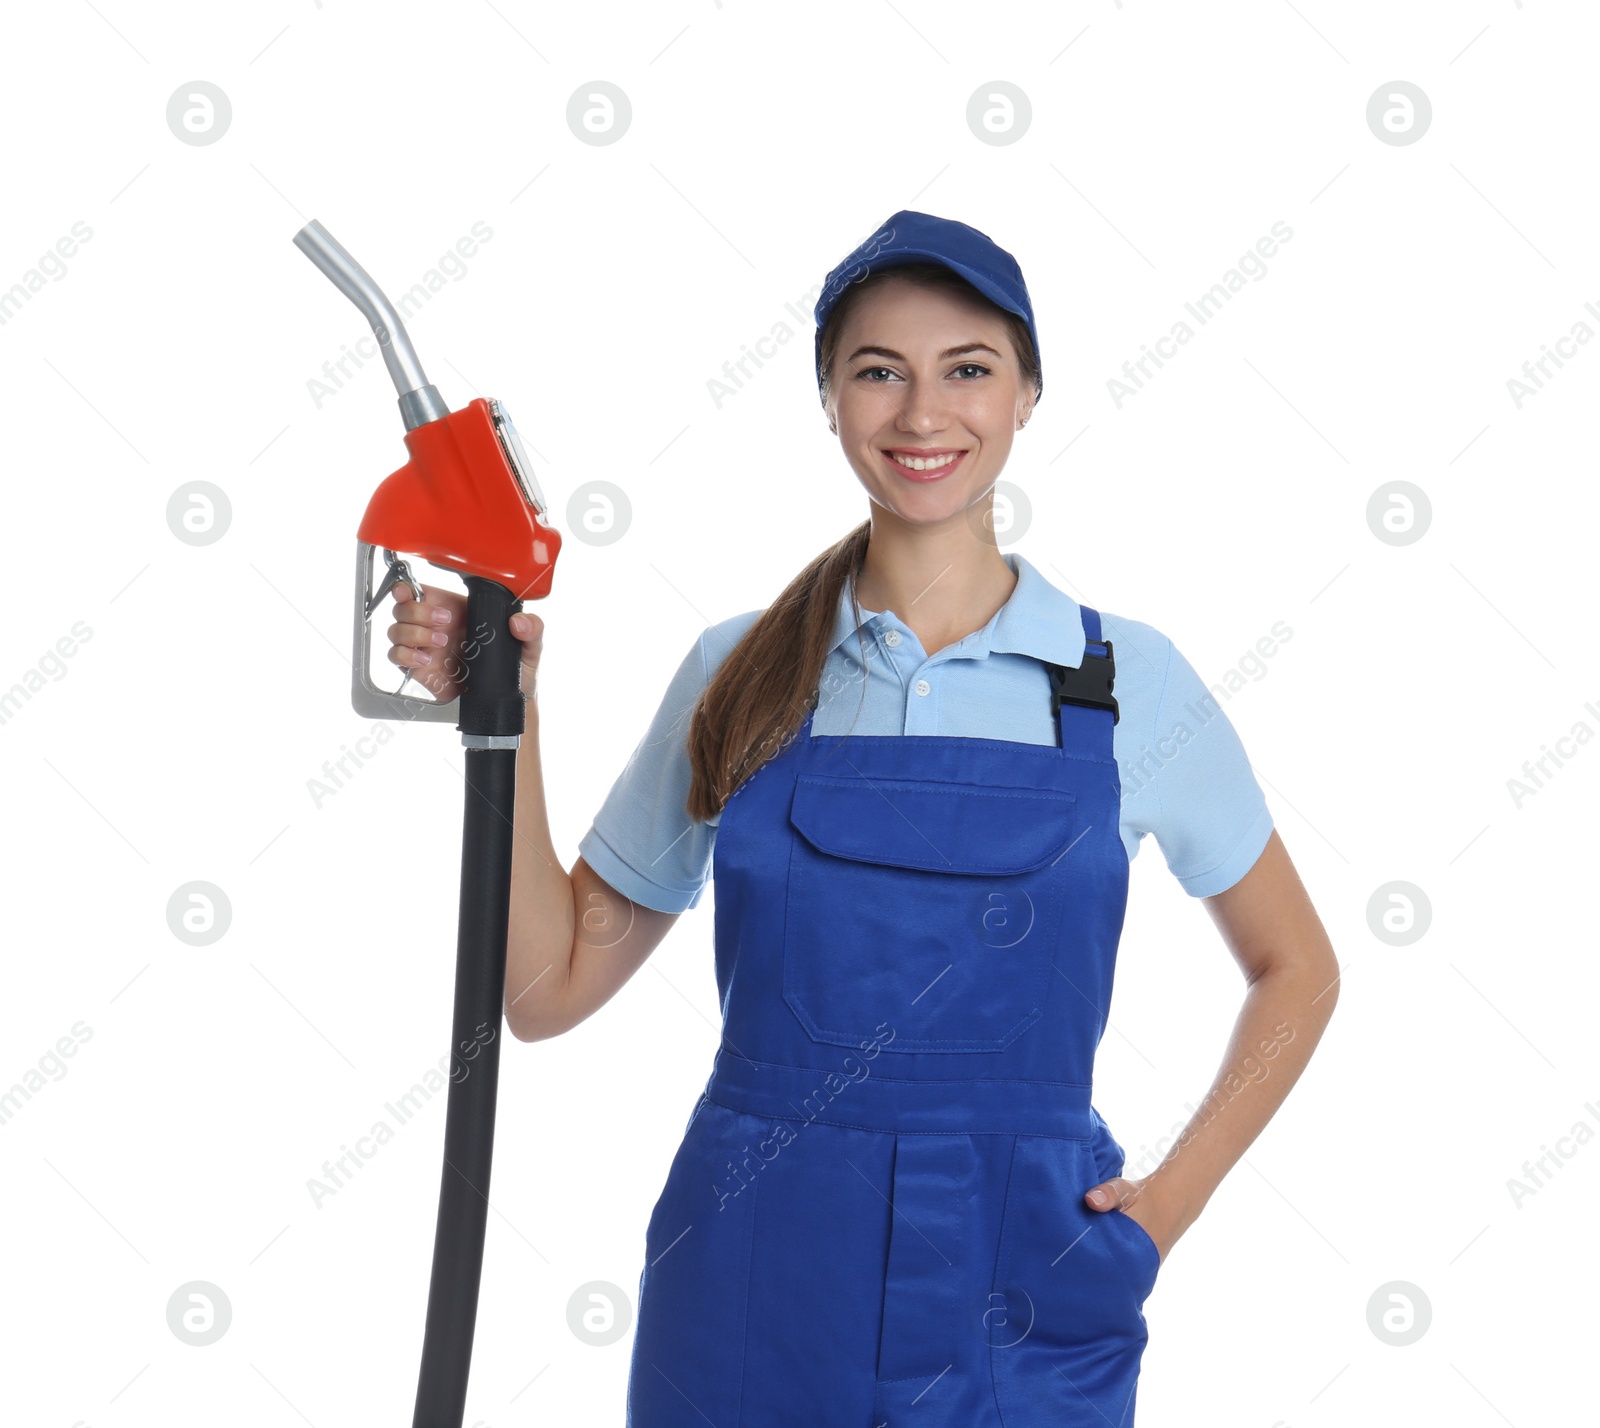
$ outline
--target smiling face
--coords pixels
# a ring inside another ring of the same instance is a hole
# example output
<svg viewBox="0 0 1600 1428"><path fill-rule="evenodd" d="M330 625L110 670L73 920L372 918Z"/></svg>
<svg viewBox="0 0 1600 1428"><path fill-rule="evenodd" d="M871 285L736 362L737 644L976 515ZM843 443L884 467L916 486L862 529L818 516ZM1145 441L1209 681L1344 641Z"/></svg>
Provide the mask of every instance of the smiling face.
<svg viewBox="0 0 1600 1428"><path fill-rule="evenodd" d="M987 496L1005 465L1015 433L1032 410L1036 393L1023 379L1005 318L982 298L931 288L891 273L860 294L844 321L831 375L827 408L845 454L874 503L911 524L934 524L949 520Z"/></svg>

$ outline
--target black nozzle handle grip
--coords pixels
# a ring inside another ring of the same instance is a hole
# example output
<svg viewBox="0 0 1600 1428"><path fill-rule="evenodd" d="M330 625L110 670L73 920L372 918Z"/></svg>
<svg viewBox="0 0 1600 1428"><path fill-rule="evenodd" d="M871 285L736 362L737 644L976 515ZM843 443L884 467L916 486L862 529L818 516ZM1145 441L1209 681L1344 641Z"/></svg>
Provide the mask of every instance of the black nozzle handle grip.
<svg viewBox="0 0 1600 1428"><path fill-rule="evenodd" d="M464 735L495 736L521 736L525 731L526 710L520 686L522 644L509 630L509 616L520 611L523 602L506 587L485 577L464 574L468 594L467 623L462 636L461 651L466 664L457 729Z"/></svg>

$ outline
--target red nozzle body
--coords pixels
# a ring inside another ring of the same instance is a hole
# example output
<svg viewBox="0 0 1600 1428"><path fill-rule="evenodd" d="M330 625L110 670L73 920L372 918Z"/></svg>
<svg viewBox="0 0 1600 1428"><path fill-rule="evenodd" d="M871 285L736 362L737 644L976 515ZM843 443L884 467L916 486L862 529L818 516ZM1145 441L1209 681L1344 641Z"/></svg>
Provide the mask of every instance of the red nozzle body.
<svg viewBox="0 0 1600 1428"><path fill-rule="evenodd" d="M421 557L438 566L490 579L508 588L517 599L538 599L550 593L554 565L561 546L561 533L543 522L501 446L488 402L480 396L461 409L408 431L404 439L412 459L382 481L370 500L357 535L370 545Z"/></svg>

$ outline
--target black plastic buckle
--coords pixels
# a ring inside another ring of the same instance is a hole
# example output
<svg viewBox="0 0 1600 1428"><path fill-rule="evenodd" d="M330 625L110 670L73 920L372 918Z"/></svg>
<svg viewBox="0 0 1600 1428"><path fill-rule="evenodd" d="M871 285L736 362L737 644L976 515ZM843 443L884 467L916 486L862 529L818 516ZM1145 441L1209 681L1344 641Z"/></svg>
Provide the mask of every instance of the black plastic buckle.
<svg viewBox="0 0 1600 1428"><path fill-rule="evenodd" d="M1062 703L1111 710L1115 724L1120 718L1117 702L1113 694L1115 667L1112 642L1108 639L1096 642L1104 645L1105 655L1096 654L1086 647L1082 664L1077 667L1049 664L1053 687L1051 708L1053 717L1058 715Z"/></svg>

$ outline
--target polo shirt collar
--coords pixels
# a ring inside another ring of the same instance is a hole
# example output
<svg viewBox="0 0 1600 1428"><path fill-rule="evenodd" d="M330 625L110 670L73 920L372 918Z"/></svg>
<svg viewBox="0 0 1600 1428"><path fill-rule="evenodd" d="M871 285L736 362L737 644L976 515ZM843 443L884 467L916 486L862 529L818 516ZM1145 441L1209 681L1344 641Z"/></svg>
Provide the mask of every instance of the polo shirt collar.
<svg viewBox="0 0 1600 1428"><path fill-rule="evenodd" d="M1086 646L1079 603L1048 580L1019 553L1011 552L1002 557L1019 578L1012 594L987 625L956 646L950 657L984 658L995 652L1021 653L1049 663L1080 667ZM856 637L857 626L851 610L850 580L840 592L830 652ZM872 639L883 622L883 614L862 608L863 623L867 637Z"/></svg>

